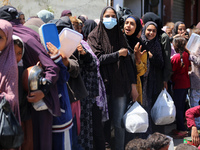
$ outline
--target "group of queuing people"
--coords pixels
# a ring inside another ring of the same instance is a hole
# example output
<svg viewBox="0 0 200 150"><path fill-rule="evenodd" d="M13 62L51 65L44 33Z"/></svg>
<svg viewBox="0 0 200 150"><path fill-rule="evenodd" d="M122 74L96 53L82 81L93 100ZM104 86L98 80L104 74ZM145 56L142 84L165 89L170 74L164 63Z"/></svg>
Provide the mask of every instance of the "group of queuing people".
<svg viewBox="0 0 200 150"><path fill-rule="evenodd" d="M172 23L163 27L161 19L155 14L151 12L146 13L141 19L134 15L130 15L125 18L123 28L120 28L117 13L113 7L105 7L102 11L100 18L94 20L88 19L86 15L81 15L77 17L73 16L71 10L64 10L59 19L54 19L54 14L46 10L41 10L36 16L32 16L25 20L24 14L11 6L4 6L0 8L0 74L0 98L4 97L8 100L15 115L22 126L24 133L24 142L20 148L26 150L90 150L94 149L99 150L103 150L110 147L111 141L111 132L113 127L115 137L114 146L116 150L123 150L129 141L138 141L132 137L139 137L144 139L151 138L148 136L156 132L154 139L158 138L159 133L164 133L164 126L155 125L151 119L150 114L151 109L161 91L165 88L169 90L173 88L171 92L176 108L177 113L176 118L177 130L172 131L179 136L186 136L187 132L184 124L185 100L190 87L190 97L192 106L197 106L200 97L199 58L200 53L192 53L188 50L185 47L190 35L193 32L200 34L199 28L192 29L188 32L183 22ZM38 30L43 24L54 23L59 33L65 28L69 28L83 35L83 39L69 58L59 52L59 50L51 43L46 43L49 52L46 51L39 38ZM138 101L149 114L149 126L147 132L136 135L127 133L122 125L122 118L126 110L127 104L131 101ZM34 91L26 90L27 78L25 74L34 66L39 64L43 70L43 76L46 82ZM162 135L164 141L156 150L169 146L170 140ZM40 102L42 99L46 107L41 110L35 109L34 104ZM126 147L127 150L133 144L128 143ZM147 149L152 149L153 147L147 144ZM192 69L190 79L188 72Z"/></svg>

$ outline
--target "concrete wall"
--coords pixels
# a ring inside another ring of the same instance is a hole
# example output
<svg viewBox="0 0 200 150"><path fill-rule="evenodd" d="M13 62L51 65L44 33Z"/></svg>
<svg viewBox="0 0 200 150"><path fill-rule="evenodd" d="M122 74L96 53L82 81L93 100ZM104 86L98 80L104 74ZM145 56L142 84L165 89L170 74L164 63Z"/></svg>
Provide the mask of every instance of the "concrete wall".
<svg viewBox="0 0 200 150"><path fill-rule="evenodd" d="M51 9L55 12L54 13L55 18L59 18L61 14L62 11L66 9L71 10L73 16L78 16L82 14L83 14L87 15L89 19L94 19L98 18L99 20L101 12L104 7L107 6L107 0L9 0L9 3L13 6L22 11L25 15L26 19L30 16L32 16L36 15L36 13L43 9Z"/></svg>

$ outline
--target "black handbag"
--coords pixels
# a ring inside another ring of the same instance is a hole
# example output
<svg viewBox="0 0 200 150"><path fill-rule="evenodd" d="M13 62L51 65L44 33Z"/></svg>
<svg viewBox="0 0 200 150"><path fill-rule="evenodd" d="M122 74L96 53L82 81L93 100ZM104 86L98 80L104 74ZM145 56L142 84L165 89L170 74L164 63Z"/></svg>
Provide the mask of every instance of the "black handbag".
<svg viewBox="0 0 200 150"><path fill-rule="evenodd" d="M20 147L23 142L24 138L23 130L22 129L18 121L12 111L9 103L5 98L4 96L0 103L0 149L7 149L16 148Z"/></svg>

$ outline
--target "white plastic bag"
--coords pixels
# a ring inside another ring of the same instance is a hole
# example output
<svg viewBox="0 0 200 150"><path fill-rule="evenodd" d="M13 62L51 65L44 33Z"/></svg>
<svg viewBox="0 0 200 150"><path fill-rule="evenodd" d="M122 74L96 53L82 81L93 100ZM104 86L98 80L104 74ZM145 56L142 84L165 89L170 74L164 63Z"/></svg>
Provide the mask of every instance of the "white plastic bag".
<svg viewBox="0 0 200 150"><path fill-rule="evenodd" d="M146 132L149 125L148 116L147 112L143 109L141 105L136 101L128 110L124 115L123 118L123 122L125 126L126 131L132 133L137 133Z"/></svg>
<svg viewBox="0 0 200 150"><path fill-rule="evenodd" d="M173 138L167 135L166 136L170 139L170 143L168 149L169 150L174 150L174 145Z"/></svg>
<svg viewBox="0 0 200 150"><path fill-rule="evenodd" d="M152 119L156 125L164 125L169 124L175 121L176 113L176 109L174 103L174 102L171 97L166 90L165 88L164 90L162 90L157 99L152 109L151 110L151 115Z"/></svg>

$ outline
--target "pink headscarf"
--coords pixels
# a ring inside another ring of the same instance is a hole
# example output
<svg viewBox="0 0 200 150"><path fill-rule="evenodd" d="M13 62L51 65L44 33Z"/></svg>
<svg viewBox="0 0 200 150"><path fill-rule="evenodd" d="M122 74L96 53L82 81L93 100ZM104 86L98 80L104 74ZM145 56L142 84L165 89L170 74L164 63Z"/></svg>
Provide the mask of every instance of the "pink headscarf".
<svg viewBox="0 0 200 150"><path fill-rule="evenodd" d="M14 43L12 37L12 35L13 31L12 26L8 21L1 19L0 20L0 29L4 32L6 37L7 37L6 46L0 54L0 102L4 95L6 99L6 100L10 102L11 108L16 116L19 120L20 121L19 109L18 94L18 71L16 57L15 58Z"/></svg>

